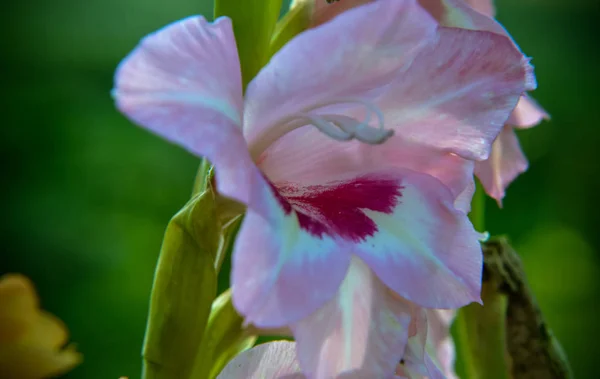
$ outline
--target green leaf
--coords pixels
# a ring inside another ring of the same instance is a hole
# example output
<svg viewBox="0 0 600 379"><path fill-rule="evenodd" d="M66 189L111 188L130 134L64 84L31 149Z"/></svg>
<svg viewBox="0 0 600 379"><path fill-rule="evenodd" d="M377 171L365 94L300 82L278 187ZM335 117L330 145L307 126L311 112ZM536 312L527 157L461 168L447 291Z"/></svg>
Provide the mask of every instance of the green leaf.
<svg viewBox="0 0 600 379"><path fill-rule="evenodd" d="M241 66L244 88L268 61L271 37L281 10L282 0L215 0L215 9L214 14L215 18L222 16L227 16L233 20L233 28L237 44Z"/></svg>
<svg viewBox="0 0 600 379"><path fill-rule="evenodd" d="M151 298L148 322L143 350L144 366L143 379L184 379L189 377L208 320L212 302L216 295L217 277L214 267L215 255L219 245L220 227L216 213L216 205L212 191L209 189L191 199L172 219L167 227L155 275Z"/></svg>
<svg viewBox="0 0 600 379"><path fill-rule="evenodd" d="M235 311L231 298L231 290L227 290L214 301L209 319L196 360L192 377L194 379L213 379L234 356L247 349L253 346L257 336L248 334L243 328L243 318Z"/></svg>

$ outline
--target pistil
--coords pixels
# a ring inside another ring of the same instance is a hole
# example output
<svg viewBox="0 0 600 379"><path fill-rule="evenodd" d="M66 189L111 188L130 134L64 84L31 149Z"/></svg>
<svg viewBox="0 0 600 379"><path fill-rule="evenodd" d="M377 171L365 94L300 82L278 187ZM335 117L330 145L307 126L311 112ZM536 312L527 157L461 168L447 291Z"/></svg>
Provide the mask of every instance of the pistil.
<svg viewBox="0 0 600 379"><path fill-rule="evenodd" d="M285 118L276 123L278 126L266 128L266 132L254 143L250 147L250 154L256 162L261 154L278 140L296 129L310 125L315 127L325 135L337 141L347 141L355 139L364 143L374 145L383 143L393 135L393 130L384 128L384 122L383 115L379 109L373 104L359 99L344 99L321 104L306 111ZM328 106L342 104L345 103L363 105L367 111L365 119L361 122L351 117L338 114L312 114L311 111ZM377 128L370 125L373 114L375 114L377 119Z"/></svg>

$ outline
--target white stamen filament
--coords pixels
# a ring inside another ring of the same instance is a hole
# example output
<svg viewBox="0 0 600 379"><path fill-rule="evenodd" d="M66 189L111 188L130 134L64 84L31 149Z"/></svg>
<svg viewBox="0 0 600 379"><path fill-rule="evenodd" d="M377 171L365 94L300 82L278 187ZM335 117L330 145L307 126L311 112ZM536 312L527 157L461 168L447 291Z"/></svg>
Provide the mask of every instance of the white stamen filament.
<svg viewBox="0 0 600 379"><path fill-rule="evenodd" d="M343 99L324 103L300 113L295 114L277 122L278 127L271 127L264 129L268 132L259 137L256 142L250 148L251 155L255 160L270 146L285 135L303 126L311 125L315 127L320 131L331 138L338 141L347 141L355 139L365 143L374 145L383 143L393 135L393 130L384 128L384 118L382 113L374 104L358 99ZM363 122L359 122L353 118L347 116L334 114L319 115L309 114L310 111L332 105L344 104L342 103L354 103L363 105L366 109L367 113ZM376 114L378 127L369 126L373 114Z"/></svg>

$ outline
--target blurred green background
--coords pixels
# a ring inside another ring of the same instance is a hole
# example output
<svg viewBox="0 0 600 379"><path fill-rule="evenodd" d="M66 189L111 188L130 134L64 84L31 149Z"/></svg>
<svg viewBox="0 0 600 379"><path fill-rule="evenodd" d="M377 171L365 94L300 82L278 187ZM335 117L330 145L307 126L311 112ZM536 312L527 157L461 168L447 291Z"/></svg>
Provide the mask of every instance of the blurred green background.
<svg viewBox="0 0 600 379"><path fill-rule="evenodd" d="M115 379L121 375L140 377L140 353L153 271L166 222L189 198L198 159L130 124L116 112L109 94L114 68L144 35L170 22L192 14L212 14L212 3L204 0L58 0L3 3L2 20L2 135L0 141L4 175L2 245L0 272L19 271L36 281L45 308L65 320L85 357L85 363L66 377L70 378ZM510 187L503 211L489 200L487 223L492 234L507 233L523 256L529 278L549 322L564 347L578 378L594 378L597 365L598 320L600 279L600 214L596 201L600 189L599 136L598 124L600 69L598 30L600 11L597 0L498 0L499 17L527 54L533 57L540 88L533 95L552 113L552 121L519 134L531 163L530 171Z"/></svg>

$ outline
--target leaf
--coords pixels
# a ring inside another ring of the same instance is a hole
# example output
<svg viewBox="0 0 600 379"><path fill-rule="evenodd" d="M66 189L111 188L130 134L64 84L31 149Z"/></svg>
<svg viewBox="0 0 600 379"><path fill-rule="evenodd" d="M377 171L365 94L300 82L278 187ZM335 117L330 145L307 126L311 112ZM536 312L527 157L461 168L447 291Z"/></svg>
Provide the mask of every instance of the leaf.
<svg viewBox="0 0 600 379"><path fill-rule="evenodd" d="M215 378L231 358L245 350L253 346L257 336L248 334L243 327L243 318L236 312L231 299L231 290L227 290L214 301L208 323L196 360L192 378L199 379Z"/></svg>
<svg viewBox="0 0 600 379"><path fill-rule="evenodd" d="M143 350L144 364L144 379L155 379L188 378L208 320L212 302L216 295L217 276L214 267L215 255L219 245L220 227L216 212L216 205L212 191L209 187L207 190L191 199L172 219L167 227L155 275L150 304L149 318Z"/></svg>

